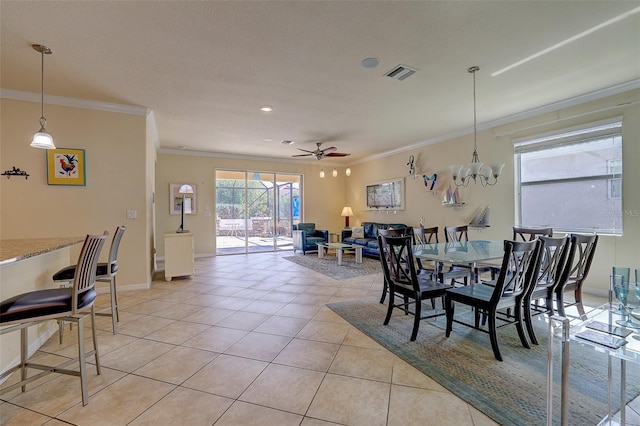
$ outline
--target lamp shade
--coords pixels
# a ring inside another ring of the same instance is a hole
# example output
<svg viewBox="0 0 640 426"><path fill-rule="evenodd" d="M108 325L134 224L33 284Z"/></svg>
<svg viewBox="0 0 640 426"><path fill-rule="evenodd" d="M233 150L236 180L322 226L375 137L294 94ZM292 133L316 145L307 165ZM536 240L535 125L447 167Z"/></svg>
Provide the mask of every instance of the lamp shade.
<svg viewBox="0 0 640 426"><path fill-rule="evenodd" d="M345 217L352 216L353 216L353 212L351 208L352 207L344 207L342 210L341 216Z"/></svg>
<svg viewBox="0 0 640 426"><path fill-rule="evenodd" d="M179 188L179 193L182 194L192 194L194 193L193 188L191 185L185 184Z"/></svg>
<svg viewBox="0 0 640 426"><path fill-rule="evenodd" d="M35 148L48 149L54 149L56 148L53 142L53 137L41 129L41 131L34 134L34 136L30 146Z"/></svg>
<svg viewBox="0 0 640 426"><path fill-rule="evenodd" d="M351 207L347 206L342 209L341 216L345 217L345 228L348 229L349 227L349 217L353 215L353 211L352 211Z"/></svg>

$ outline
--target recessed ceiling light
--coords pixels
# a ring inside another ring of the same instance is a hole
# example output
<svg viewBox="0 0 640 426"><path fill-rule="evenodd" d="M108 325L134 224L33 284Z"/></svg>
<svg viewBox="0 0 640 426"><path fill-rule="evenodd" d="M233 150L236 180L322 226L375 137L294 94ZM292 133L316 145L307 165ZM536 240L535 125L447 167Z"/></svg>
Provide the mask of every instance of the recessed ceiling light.
<svg viewBox="0 0 640 426"><path fill-rule="evenodd" d="M284 140L280 142L282 143L280 144L291 145L295 143L295 141L291 140Z"/></svg>
<svg viewBox="0 0 640 426"><path fill-rule="evenodd" d="M186 148L185 146L178 146L178 149L183 150L187 149Z"/></svg>
<svg viewBox="0 0 640 426"><path fill-rule="evenodd" d="M269 112L273 111L273 107L270 105L262 105L260 108L261 111L264 112Z"/></svg>
<svg viewBox="0 0 640 426"><path fill-rule="evenodd" d="M271 142L274 140L270 138L264 138L263 141L266 142Z"/></svg>
<svg viewBox="0 0 640 426"><path fill-rule="evenodd" d="M374 68L379 65L379 61L380 62L378 58L365 58L367 59L363 59L361 63L363 67L368 68Z"/></svg>

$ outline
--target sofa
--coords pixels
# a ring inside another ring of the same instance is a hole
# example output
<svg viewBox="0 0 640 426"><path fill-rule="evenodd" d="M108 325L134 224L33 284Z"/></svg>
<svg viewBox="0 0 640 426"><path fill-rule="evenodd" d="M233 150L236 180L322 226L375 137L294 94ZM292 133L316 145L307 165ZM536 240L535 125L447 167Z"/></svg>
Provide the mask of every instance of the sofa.
<svg viewBox="0 0 640 426"><path fill-rule="evenodd" d="M408 228L411 233L412 231L412 227L398 223L391 223L391 224L372 222L363 222L360 227L355 227L351 229L342 231L342 242L345 244L359 245L363 246L363 255L379 259L379 250L377 238L379 229L389 229ZM362 232L360 232L360 228L362 228Z"/></svg>
<svg viewBox="0 0 640 426"><path fill-rule="evenodd" d="M317 243L327 243L329 238L329 234L328 230L319 230L315 228L315 223L298 223L297 225L293 225L293 229L292 233L294 254L298 250L302 251L304 255L308 251L317 251Z"/></svg>

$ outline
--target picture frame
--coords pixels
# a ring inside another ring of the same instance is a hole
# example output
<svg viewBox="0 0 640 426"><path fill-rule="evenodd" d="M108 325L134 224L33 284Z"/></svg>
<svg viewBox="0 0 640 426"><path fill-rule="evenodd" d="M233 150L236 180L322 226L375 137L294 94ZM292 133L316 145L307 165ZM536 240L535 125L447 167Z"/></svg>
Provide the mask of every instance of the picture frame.
<svg viewBox="0 0 640 426"><path fill-rule="evenodd" d="M193 194L185 194L185 214L193 215L197 214L196 193L197 195L196 185L191 183L169 183L169 206L171 215L181 215L182 203L183 196L179 192L180 187L186 184L191 186L193 190Z"/></svg>
<svg viewBox="0 0 640 426"><path fill-rule="evenodd" d="M64 148L51 149L46 151L47 173L47 185L53 185L80 186L86 186L86 158L84 149Z"/></svg>
<svg viewBox="0 0 640 426"><path fill-rule="evenodd" d="M405 210L404 182L404 178L396 178L383 181L375 182L366 185L365 191L365 197L368 210Z"/></svg>

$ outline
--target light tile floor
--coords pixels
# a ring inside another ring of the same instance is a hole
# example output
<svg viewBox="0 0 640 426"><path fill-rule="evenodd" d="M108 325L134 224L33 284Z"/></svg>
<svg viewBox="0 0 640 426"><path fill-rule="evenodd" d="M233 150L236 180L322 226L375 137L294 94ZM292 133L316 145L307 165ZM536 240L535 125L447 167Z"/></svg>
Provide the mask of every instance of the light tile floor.
<svg viewBox="0 0 640 426"><path fill-rule="evenodd" d="M94 367L89 369L89 405L82 407L78 378L51 374L30 386L26 393L12 392L1 397L0 410L1 425L217 425L291 425L314 426L334 424L349 425L495 425L493 421L357 330L326 307L326 303L363 296L380 294L382 278L380 274L337 281L280 258L291 252L225 256L197 260L194 279L155 280L149 290L119 293L120 314L119 335L112 335L110 318L98 318L102 375L96 376ZM75 332L67 332L62 346L53 335L36 355L48 363L76 355ZM98 305L108 304L107 295L100 295Z"/></svg>

